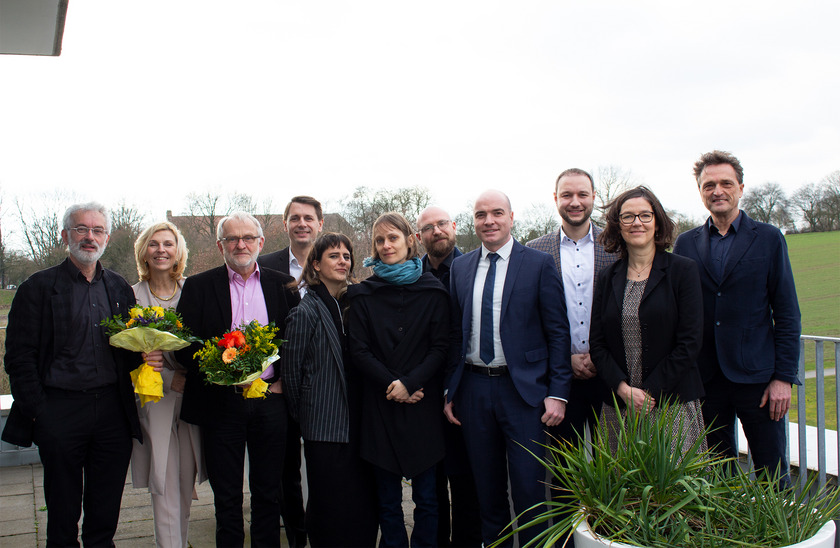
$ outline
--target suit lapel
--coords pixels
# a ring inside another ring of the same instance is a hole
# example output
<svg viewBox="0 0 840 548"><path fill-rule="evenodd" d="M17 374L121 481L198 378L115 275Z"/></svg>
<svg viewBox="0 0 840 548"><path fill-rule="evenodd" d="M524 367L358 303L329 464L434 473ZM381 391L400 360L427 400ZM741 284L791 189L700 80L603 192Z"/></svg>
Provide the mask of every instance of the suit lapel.
<svg viewBox="0 0 840 548"><path fill-rule="evenodd" d="M666 260L662 253L656 253L649 276L641 301L644 301L657 285L664 279L665 273L667 267Z"/></svg>
<svg viewBox="0 0 840 548"><path fill-rule="evenodd" d="M708 220L704 224L697 228L695 234L695 243L700 261L708 274L712 279L717 280L717 277L714 271L711 267L710 246L710 241L708 225Z"/></svg>
<svg viewBox="0 0 840 548"><path fill-rule="evenodd" d="M334 362L337 366L342 363L342 353L338 333L332 316L324 303L321 302L320 299L314 299L315 306L320 318L320 320L325 329L328 341L328 345L335 358Z"/></svg>
<svg viewBox="0 0 840 548"><path fill-rule="evenodd" d="M626 260L622 260L613 273L612 283L613 295L614 298L619 311L621 310L623 301L627 277L628 263Z"/></svg>
<svg viewBox="0 0 840 548"><path fill-rule="evenodd" d="M232 318L232 314L230 298L230 289L227 270L226 266L221 266L213 280L214 288L214 293L216 300L218 317L224 325L223 333L231 329Z"/></svg>
<svg viewBox="0 0 840 548"><path fill-rule="evenodd" d="M472 317L473 295L476 274L479 261L481 257L481 247L467 255L466 272L470 275L459 276L458 282L460 282L459 293L464 296L462 312L462 328L465 342L469 339L472 326L471 325Z"/></svg>
<svg viewBox="0 0 840 548"><path fill-rule="evenodd" d="M277 319L276 315L279 307L280 296L276 284L270 282L270 275L267 276L265 272L260 272L260 284L262 289L267 310L268 320L276 323Z"/></svg>
<svg viewBox="0 0 840 548"><path fill-rule="evenodd" d="M522 260L524 252L524 247L515 240L514 240L506 275L502 298L500 316L500 323L503 321L517 277L518 271L522 264Z"/></svg>

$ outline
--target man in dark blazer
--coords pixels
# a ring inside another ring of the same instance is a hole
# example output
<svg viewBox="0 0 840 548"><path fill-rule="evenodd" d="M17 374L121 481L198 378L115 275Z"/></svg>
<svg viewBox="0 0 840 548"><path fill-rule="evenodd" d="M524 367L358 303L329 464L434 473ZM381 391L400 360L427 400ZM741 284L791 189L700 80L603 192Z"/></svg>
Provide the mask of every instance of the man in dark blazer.
<svg viewBox="0 0 840 548"><path fill-rule="evenodd" d="M249 459L251 503L251 546L275 547L280 545L280 512L281 480L285 447L287 412L277 368L266 381L270 386L266 398L243 399L242 388L207 384L193 355L201 345L195 344L175 354L188 369L181 416L182 420L202 426L208 476L213 490L216 514L216 545L228 547L242 546L244 542L244 523L242 514L244 458L247 445ZM259 221L249 214L240 212L221 219L217 229L217 245L225 260L225 265L190 277L185 281L177 310L194 335L205 340L218 336L239 325L255 320L263 324L273 322L280 329L278 336L282 338L287 314L299 301L298 292L286 286L293 278L267 268L259 269L256 260L265 240Z"/></svg>
<svg viewBox="0 0 840 548"><path fill-rule="evenodd" d="M777 227L755 221L737 208L743 192L743 168L735 156L727 152L713 151L702 156L693 168L702 200L711 215L706 223L679 236L673 252L694 259L698 264L703 292L704 340L698 361L706 393L703 405L704 421L717 429L708 436L709 445L728 455L735 456L735 416L740 419L756 466L773 473L779 468L783 485L788 483L788 465L784 416L790 408L791 384L799 384L797 376L801 327L799 306L785 240Z"/></svg>
<svg viewBox="0 0 840 548"><path fill-rule="evenodd" d="M479 196L474 207L475 228L483 244L480 248L455 259L450 270L450 283L452 318L452 358L444 413L451 422L462 426L478 491L484 543L488 545L498 538L511 519L507 485L509 477L515 513L519 514L534 505L545 501L545 472L540 463L519 444L540 455L539 443L545 441L544 428L555 426L563 420L571 381L569 329L562 284L552 259L548 254L525 247L511 237L513 217L509 199L502 192L490 190ZM520 546L540 532L540 527L532 527L520 535ZM504 545L512 546L512 538Z"/></svg>
<svg viewBox="0 0 840 548"><path fill-rule="evenodd" d="M557 231L528 242L527 246L550 254L563 281L566 306L569 317L572 350L571 361L573 375L570 399L566 407L566 416L563 422L550 433L557 438L575 442L577 433L583 434L585 425L589 421L590 428L594 428L604 400L605 388L603 382L597 375L597 364L593 363L589 353L590 343L589 338L593 297L599 273L617 260L618 256L604 251L604 246L597 240L602 230L591 222L596 192L591 175L585 171L577 168L572 168L560 173L555 184L554 201L561 219L561 226Z"/></svg>
<svg viewBox="0 0 840 548"><path fill-rule="evenodd" d="M1 439L20 446L38 445L44 473L44 488L47 507L47 546L78 546L78 522L84 506L82 541L85 546L112 546L118 523L122 493L132 448L132 437L142 441L129 372L141 364L140 355L111 347L101 321L116 315L126 316L135 299L132 289L121 276L102 267L99 260L108 242L111 223L107 210L97 203L71 205L64 215L61 238L69 246L70 257L60 264L33 274L18 289L10 311L6 339L5 367L9 376L14 402Z"/></svg>
<svg viewBox="0 0 840 548"><path fill-rule="evenodd" d="M322 230L324 221L322 207L319 201L310 196L294 196L285 208L283 220L285 230L289 237L290 245L278 251L258 257L258 263L262 267L271 268L299 280L308 255L315 241ZM281 512L290 548L303 548L306 544L305 516L301 480L301 433L299 423L289 413L283 476L283 495ZM301 288L301 298L306 291Z"/></svg>
<svg viewBox="0 0 840 548"><path fill-rule="evenodd" d="M436 485L439 510L438 515L438 546L442 548L451 546L465 548L481 546L482 541L478 497L461 429L443 417L444 426L445 460L437 466ZM427 253L421 258L423 271L432 273L448 290L451 264L454 259L463 254L456 246L456 226L450 215L441 207L431 206L424 209L417 218L417 236Z"/></svg>

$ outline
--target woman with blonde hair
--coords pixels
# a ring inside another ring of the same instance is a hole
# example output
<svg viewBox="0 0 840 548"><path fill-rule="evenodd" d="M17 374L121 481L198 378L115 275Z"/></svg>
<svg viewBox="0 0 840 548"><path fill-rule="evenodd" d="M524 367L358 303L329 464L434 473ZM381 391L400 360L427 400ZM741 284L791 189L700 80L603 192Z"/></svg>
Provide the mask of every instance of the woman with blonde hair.
<svg viewBox="0 0 840 548"><path fill-rule="evenodd" d="M435 466L444 456L443 430L440 418L443 406L442 376L449 344L449 298L446 289L431 273L423 273L414 232L403 214L389 212L380 216L373 224L372 256L365 260L364 265L373 267L373 276L349 288L350 306L348 313L349 346L353 366L361 373L364 380L361 450L362 458L373 464L379 501L380 547L409 546L402 510L402 477L411 479L412 497L416 505L410 546L437 546L438 507L435 492Z"/></svg>
<svg viewBox="0 0 840 548"><path fill-rule="evenodd" d="M200 428L179 420L185 380L185 368L176 362L171 352L162 352L162 372L164 397L158 401L141 406L138 398L138 412L145 443L134 442L131 465L133 487L146 487L150 490L154 517L156 546L161 547L186 547L191 504L196 476L202 481L206 479L201 452ZM135 243L135 258L140 281L133 286L138 305L175 309L179 301L188 254L188 250L183 236L175 225L166 220L145 228Z"/></svg>

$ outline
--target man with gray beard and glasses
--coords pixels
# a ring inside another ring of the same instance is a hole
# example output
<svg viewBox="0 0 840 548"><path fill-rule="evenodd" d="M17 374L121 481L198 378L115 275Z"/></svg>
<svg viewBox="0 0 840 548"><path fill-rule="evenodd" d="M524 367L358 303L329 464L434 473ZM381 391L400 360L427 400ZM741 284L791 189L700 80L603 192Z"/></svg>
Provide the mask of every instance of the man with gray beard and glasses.
<svg viewBox="0 0 840 548"><path fill-rule="evenodd" d="M63 216L62 240L69 248L70 256L60 264L33 274L18 289L9 314L6 342L5 368L9 376L14 402L2 436L3 440L20 446L38 445L44 473L44 489L47 508L47 546L78 546L78 522L84 507L81 539L85 546L112 546L118 522L122 493L132 448L132 437L142 439L129 373L141 363L140 355L111 347L101 320L118 314L126 316L135 299L131 286L119 275L102 267L99 260L108 242L111 225L108 210L98 203L72 205ZM150 361L159 363L160 352L149 354Z"/></svg>

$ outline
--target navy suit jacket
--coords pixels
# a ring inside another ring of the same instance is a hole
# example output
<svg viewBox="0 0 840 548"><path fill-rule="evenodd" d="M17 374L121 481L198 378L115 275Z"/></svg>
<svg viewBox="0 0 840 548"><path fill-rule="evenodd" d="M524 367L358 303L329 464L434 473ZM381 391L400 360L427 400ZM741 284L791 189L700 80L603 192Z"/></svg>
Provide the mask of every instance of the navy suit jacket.
<svg viewBox="0 0 840 548"><path fill-rule="evenodd" d="M548 396L559 397L568 400L572 375L570 361L570 335L562 283L550 255L524 246L514 240L503 291L500 328L502 346L513 383L523 400L536 408ZM450 372L448 376L448 400L453 401L463 373L466 353L472 329L473 287L481 252L480 248L454 259L450 272L450 289L452 320L452 338Z"/></svg>
<svg viewBox="0 0 840 548"><path fill-rule="evenodd" d="M801 327L799 306L785 240L779 229L771 225L755 221L741 211L740 227L730 248L722 277L718 279L714 272L710 257L710 235L708 223L679 235L673 252L692 259L698 263L703 294L704 337L698 363L704 382L709 382L720 370L730 381L738 383L766 383L773 379L798 384L797 376Z"/></svg>

